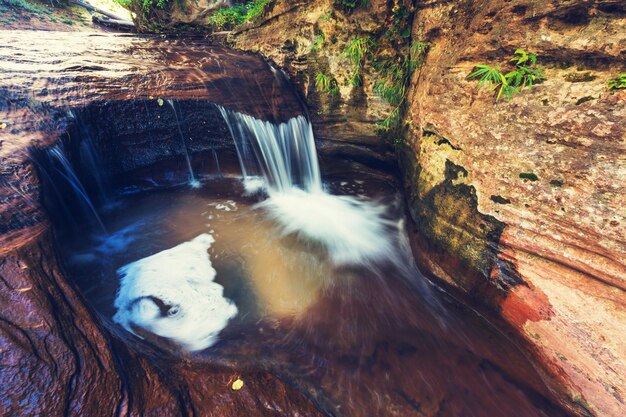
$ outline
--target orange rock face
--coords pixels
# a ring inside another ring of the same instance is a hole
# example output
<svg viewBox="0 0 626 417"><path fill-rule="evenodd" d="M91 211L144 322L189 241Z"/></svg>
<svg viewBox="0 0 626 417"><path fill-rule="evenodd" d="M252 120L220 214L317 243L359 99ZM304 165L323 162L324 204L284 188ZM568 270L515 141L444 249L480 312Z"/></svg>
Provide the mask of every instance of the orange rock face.
<svg viewBox="0 0 626 417"><path fill-rule="evenodd" d="M493 0L484 2L446 2L417 9L412 36L431 45L424 67L414 76L409 117L413 127L404 159L413 215L425 236L420 249L434 255L424 261L439 276L494 310L518 330L518 334L532 344L535 358L544 367L564 401L578 415L621 416L626 413L626 222L626 92L607 90L607 80L625 71L626 9L612 1L590 3L577 1L555 3ZM493 92L466 78L477 64L500 65L506 72L507 62L518 47L537 54L539 65L545 67L546 81L498 103Z"/></svg>
<svg viewBox="0 0 626 417"><path fill-rule="evenodd" d="M33 161L29 158L30 146L45 147L54 144L71 124L70 110L80 112L96 101L109 113L122 102L150 101L156 109L163 107L162 100L169 99L236 105L250 100L242 95L230 94L229 85L234 83L246 93L266 97L268 101L246 111L259 117L272 117L272 111L284 106L298 110L298 103L286 88L274 83L276 77L260 57L248 54L232 56L230 52L198 42L157 41L153 38L114 37L98 34L75 38L71 33L38 33L13 31L1 32L0 99L0 332L0 416L62 415L83 416L134 415L177 416L181 415L224 416L276 415L275 409L288 416L321 415L303 395L268 373L241 371L209 364L190 364L184 357L161 359L146 346L136 346L97 317L66 277L58 262L47 217L41 205L42 188ZM133 122L119 123L119 119L111 121L119 135ZM141 137L136 138L132 129L126 140L133 146L141 145ZM233 390L230 385L237 377L246 382L240 390ZM122 152L124 141L118 141L115 151ZM159 127L173 127L166 119ZM46 42L36 41L37 36L47 36ZM128 111L119 115L133 119Z"/></svg>

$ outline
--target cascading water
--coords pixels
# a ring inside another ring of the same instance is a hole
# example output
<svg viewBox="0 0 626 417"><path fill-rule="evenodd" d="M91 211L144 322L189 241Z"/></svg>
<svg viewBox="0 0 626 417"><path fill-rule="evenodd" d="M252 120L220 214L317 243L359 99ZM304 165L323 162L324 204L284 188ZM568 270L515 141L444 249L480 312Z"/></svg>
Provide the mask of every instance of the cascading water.
<svg viewBox="0 0 626 417"><path fill-rule="evenodd" d="M362 264L386 258L393 258L393 246L389 231L394 225L383 218L384 210L380 207L349 196L334 196L325 192L322 183L312 126L305 116L298 116L278 125L220 107L221 112L228 125L237 149L245 184L251 181L250 172L262 172L269 198L260 204L279 225L285 235L293 234L322 244L327 250L329 257L338 264Z"/></svg>
<svg viewBox="0 0 626 417"><path fill-rule="evenodd" d="M176 109L174 101L170 99L166 99L167 102L173 110L176 122L176 124L181 141L189 173L189 185L193 188L198 188L201 186L200 182L196 179L191 162L190 156L187 147L181 127L181 122L179 118L178 113Z"/></svg>
<svg viewBox="0 0 626 417"><path fill-rule="evenodd" d="M300 188L308 192L317 192L322 190L321 176L316 152L312 127L308 120L303 116L294 117L283 123L277 125L267 121L262 121L251 116L242 114L219 106L221 112L228 125L235 143L244 179L248 181L258 178L259 169L265 179L268 192L286 192L295 188Z"/></svg>
<svg viewBox="0 0 626 417"><path fill-rule="evenodd" d="M57 207L56 214L63 218L63 222L76 228L81 221L92 223L106 233L106 229L94 204L75 171L67 155L62 141L49 148L41 151L35 151L35 160L41 169L40 171L43 175L43 180L48 190L52 191L48 196L55 201L47 203L52 207ZM68 200L68 196L72 196L72 201Z"/></svg>

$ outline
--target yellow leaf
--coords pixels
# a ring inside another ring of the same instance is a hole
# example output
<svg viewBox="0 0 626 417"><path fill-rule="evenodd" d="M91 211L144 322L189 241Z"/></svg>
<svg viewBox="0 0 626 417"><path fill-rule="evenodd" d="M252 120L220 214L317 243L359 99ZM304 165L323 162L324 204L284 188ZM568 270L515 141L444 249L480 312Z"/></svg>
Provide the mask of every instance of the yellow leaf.
<svg viewBox="0 0 626 417"><path fill-rule="evenodd" d="M238 378L232 383L231 388L236 391L241 389L243 387L244 383L240 378Z"/></svg>
<svg viewBox="0 0 626 417"><path fill-rule="evenodd" d="M0 125L0 129L5 129L7 126L7 124L5 123L1 123Z"/></svg>
<svg viewBox="0 0 626 417"><path fill-rule="evenodd" d="M163 106L164 102L165 101L161 98L159 98L158 97L157 102L159 106Z"/></svg>

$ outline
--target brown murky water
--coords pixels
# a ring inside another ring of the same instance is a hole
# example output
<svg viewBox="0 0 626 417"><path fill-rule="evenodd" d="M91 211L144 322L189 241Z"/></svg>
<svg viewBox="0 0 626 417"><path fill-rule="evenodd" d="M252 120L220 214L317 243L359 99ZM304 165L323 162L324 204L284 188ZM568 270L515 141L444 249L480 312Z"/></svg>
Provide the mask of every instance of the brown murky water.
<svg viewBox="0 0 626 417"><path fill-rule="evenodd" d="M161 338L147 338L149 343L159 343L170 354L183 354L192 360L235 364L239 367L268 369L297 386L330 415L345 416L555 416L567 415L545 397L546 389L539 375L519 349L470 309L458 303L426 281L407 258L404 267L388 261L376 265L339 267L330 262L323 249L292 236L282 236L277 227L256 204L263 197L246 195L238 179L209 180L201 190L180 189L131 195L122 199L118 206L103 217L111 236L105 239L96 232L91 237L61 241L68 270L96 309L109 318L114 314L113 301L118 286L117 267L187 241L202 233L210 233L216 239L209 253L225 295L236 303L239 313L221 333L218 343L205 350L189 354L183 353L173 344ZM389 218L402 218L402 210L393 185L377 179L351 175L327 181L337 193L368 195L387 205Z"/></svg>

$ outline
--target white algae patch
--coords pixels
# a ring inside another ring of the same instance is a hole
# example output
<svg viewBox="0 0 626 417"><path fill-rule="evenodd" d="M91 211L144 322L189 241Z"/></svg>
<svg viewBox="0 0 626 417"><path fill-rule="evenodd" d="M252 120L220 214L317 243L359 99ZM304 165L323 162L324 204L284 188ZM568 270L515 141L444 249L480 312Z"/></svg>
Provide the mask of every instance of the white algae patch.
<svg viewBox="0 0 626 417"><path fill-rule="evenodd" d="M216 275L207 252L214 240L210 234L202 234L192 240L121 267L117 271L121 279L120 286L114 305L118 310L112 319L134 334L136 326L159 336L174 340L190 351L203 349L215 343L219 333L237 313L237 308L231 301L223 296L223 287L213 281Z"/></svg>

